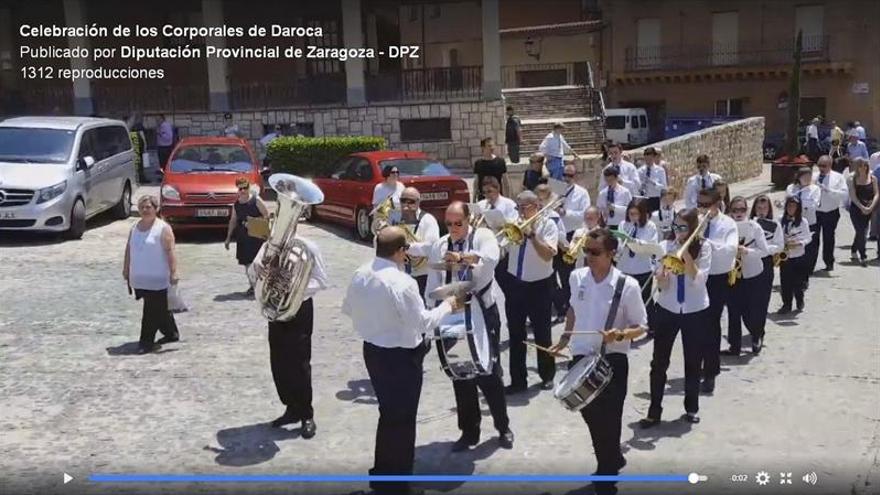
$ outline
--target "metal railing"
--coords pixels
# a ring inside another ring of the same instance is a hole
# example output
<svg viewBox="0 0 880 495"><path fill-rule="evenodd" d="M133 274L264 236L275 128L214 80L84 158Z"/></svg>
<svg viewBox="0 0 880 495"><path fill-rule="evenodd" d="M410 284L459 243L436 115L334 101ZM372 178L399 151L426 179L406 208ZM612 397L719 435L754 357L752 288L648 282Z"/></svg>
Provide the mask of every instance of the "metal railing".
<svg viewBox="0 0 880 495"><path fill-rule="evenodd" d="M317 74L309 77L277 82L263 81L242 81L230 83L230 105L234 110L276 108L298 105L304 105L342 103L346 101L346 84L344 71L337 73Z"/></svg>
<svg viewBox="0 0 880 495"><path fill-rule="evenodd" d="M569 62L565 63L508 65L501 67L502 75L502 87L506 89L549 86L574 85L587 85L589 81L589 71L587 62Z"/></svg>
<svg viewBox="0 0 880 495"><path fill-rule="evenodd" d="M65 115L73 113L73 86L69 83L62 84L43 82L39 83L26 85L17 91L8 91L4 97L0 97L3 102L0 109L0 114L7 114L11 115L23 113L40 115L45 114L52 114Z"/></svg>
<svg viewBox="0 0 880 495"><path fill-rule="evenodd" d="M208 90L207 85L161 85L151 84L140 81L133 83L121 83L117 81L92 81L92 93L97 113L102 115L123 114L128 114L135 111L140 112L165 112L172 113L180 111L202 111L208 109Z"/></svg>
<svg viewBox="0 0 880 495"><path fill-rule="evenodd" d="M719 67L780 65L790 64L793 60L794 39L786 39L750 41L728 44L710 42L699 45L680 45L640 47L630 46L626 48L625 71L668 70L693 69ZM802 60L806 62L829 61L829 36L820 36L804 36L802 43L803 49Z"/></svg>
<svg viewBox="0 0 880 495"><path fill-rule="evenodd" d="M412 69L404 69L399 71L373 74L365 73L366 96L368 101L415 101L444 100L470 98L479 98L482 93L482 66L463 66L461 67L447 67Z"/></svg>

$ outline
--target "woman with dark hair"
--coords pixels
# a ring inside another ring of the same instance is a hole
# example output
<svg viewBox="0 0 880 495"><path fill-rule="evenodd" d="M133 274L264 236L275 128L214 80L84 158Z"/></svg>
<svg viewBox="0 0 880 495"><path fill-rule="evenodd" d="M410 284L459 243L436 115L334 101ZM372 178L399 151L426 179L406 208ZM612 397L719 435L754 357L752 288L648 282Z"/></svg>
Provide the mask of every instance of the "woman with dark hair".
<svg viewBox="0 0 880 495"><path fill-rule="evenodd" d="M671 225L674 219L676 211L675 212L674 204L678 194L676 188L670 187L663 192L660 199L659 208L651 214L651 220L658 229L660 240L672 240Z"/></svg>
<svg viewBox="0 0 880 495"><path fill-rule="evenodd" d="M721 197L721 203L720 208L721 212L727 214L730 208L731 200L728 184L722 179L715 180L714 186L718 191Z"/></svg>
<svg viewBox="0 0 880 495"><path fill-rule="evenodd" d="M803 216L802 204L795 197L791 196L785 199L784 210L781 218L781 222L784 238L784 250L787 254L787 259L780 265L780 287L783 305L778 311L778 314L783 315L791 312L792 298L796 301L798 311L802 311L805 306L804 297L806 282L808 277L807 268L806 246L811 242L812 237L807 220Z"/></svg>
<svg viewBox="0 0 880 495"><path fill-rule="evenodd" d="M635 278L642 290L642 299L646 304L649 316L649 320L652 311L650 297L653 287L652 283L654 266L652 256L645 254L638 254L628 247L632 243L626 242L620 252L616 266L620 271ZM627 219L620 224L619 231L627 235L637 242L655 244L659 242L658 230L655 224L649 220L648 200L644 198L635 198L629 204L627 210Z"/></svg>
<svg viewBox="0 0 880 495"><path fill-rule="evenodd" d="M762 259L763 269L758 285L760 294L763 298L757 306L759 313L755 315L756 332L764 337L764 331L775 275L773 260L773 255L781 252L784 247L784 240L782 228L774 216L772 201L767 195L761 194L754 199L749 218L756 221L763 229L767 251Z"/></svg>
<svg viewBox="0 0 880 495"><path fill-rule="evenodd" d="M661 265L655 274L659 290L656 306L654 344L650 376L651 401L647 417L639 422L644 429L655 426L661 422L662 405L671 353L677 334L681 330L684 358L685 390L684 406L686 413L682 418L691 423L698 423L700 376L703 342L707 336L706 310L710 306L706 283L711 263L711 247L697 236L683 253L684 272L680 274L673 273ZM662 243L667 254L675 254L699 228L698 211L692 208L679 211L671 227L675 238Z"/></svg>
<svg viewBox="0 0 880 495"><path fill-rule="evenodd" d="M808 167L802 167L797 170L794 182L786 187L786 197L795 197L801 205L803 216L810 228L812 241L806 246L806 269L808 276L812 274L817 260L820 237L817 212L822 196L821 189L813 181L812 169ZM808 280L804 283L809 284Z"/></svg>
<svg viewBox="0 0 880 495"><path fill-rule="evenodd" d="M237 179L236 184L238 191L238 199L233 205L224 246L228 250L233 234L236 240L236 257L240 265L244 266L249 283L249 287L245 293L250 296L254 294L254 288L255 280L250 268L265 239L252 236L248 233L247 222L249 218L259 218L268 219L269 215L267 207L251 187L249 180L244 177Z"/></svg>
<svg viewBox="0 0 880 495"><path fill-rule="evenodd" d="M868 161L863 158L856 158L853 162L854 171L849 184L850 205L849 210L850 216L855 232L855 237L851 247L851 259L854 261L858 260L861 266L867 266L866 248L868 225L872 214L878 203L878 186L876 177L870 171Z"/></svg>

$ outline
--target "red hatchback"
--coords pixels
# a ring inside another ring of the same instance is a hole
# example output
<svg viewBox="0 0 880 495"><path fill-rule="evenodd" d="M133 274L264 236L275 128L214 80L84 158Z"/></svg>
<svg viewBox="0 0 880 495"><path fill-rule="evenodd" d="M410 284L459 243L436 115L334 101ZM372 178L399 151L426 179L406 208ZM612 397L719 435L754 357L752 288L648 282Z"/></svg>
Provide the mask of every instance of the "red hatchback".
<svg viewBox="0 0 880 495"><path fill-rule="evenodd" d="M435 216L442 226L445 209L453 200L469 201L469 190L464 180L452 174L446 167L423 152L401 151L377 151L355 153L342 158L335 163L329 176L314 179L314 183L320 187L325 196L324 202L314 208L313 215L327 221L353 227L358 238L362 240L369 240L372 236L370 229L373 190L382 180L381 170L387 165L393 165L400 170L400 180L404 185L416 187L421 193L421 208Z"/></svg>
<svg viewBox="0 0 880 495"><path fill-rule="evenodd" d="M181 140L173 151L164 170L161 188L160 199L163 218L175 227L210 228L220 228L228 225L232 205L237 199L236 179L246 177L255 189L262 187L259 163L248 142L244 139L224 137L189 137Z"/></svg>

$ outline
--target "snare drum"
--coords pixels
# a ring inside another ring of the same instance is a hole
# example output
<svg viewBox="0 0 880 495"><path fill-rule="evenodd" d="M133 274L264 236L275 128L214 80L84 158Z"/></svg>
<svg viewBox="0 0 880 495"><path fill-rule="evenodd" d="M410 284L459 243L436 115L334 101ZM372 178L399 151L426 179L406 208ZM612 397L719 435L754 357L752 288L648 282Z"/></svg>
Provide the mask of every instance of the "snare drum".
<svg viewBox="0 0 880 495"><path fill-rule="evenodd" d="M583 358L573 365L555 387L554 395L568 410L579 411L601 394L611 381L613 373L610 363L601 355L591 355Z"/></svg>
<svg viewBox="0 0 880 495"><path fill-rule="evenodd" d="M497 358L494 354L490 345L490 340L483 317L482 312L477 304L473 304L470 309L472 322L470 331L467 327L464 312L452 314L444 318L434 332L434 337L437 341L438 357L443 371L453 380L466 380L491 373Z"/></svg>

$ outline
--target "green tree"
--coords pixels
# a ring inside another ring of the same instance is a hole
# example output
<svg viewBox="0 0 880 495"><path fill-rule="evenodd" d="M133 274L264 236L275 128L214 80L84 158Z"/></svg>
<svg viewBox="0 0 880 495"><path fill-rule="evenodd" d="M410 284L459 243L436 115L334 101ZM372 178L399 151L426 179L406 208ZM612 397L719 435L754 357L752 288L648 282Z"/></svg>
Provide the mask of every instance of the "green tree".
<svg viewBox="0 0 880 495"><path fill-rule="evenodd" d="M798 130L800 119L800 89L802 46L802 31L799 30L796 37L793 57L794 61L790 77L789 92L788 118L786 134L785 153L789 158L793 158L799 154Z"/></svg>

